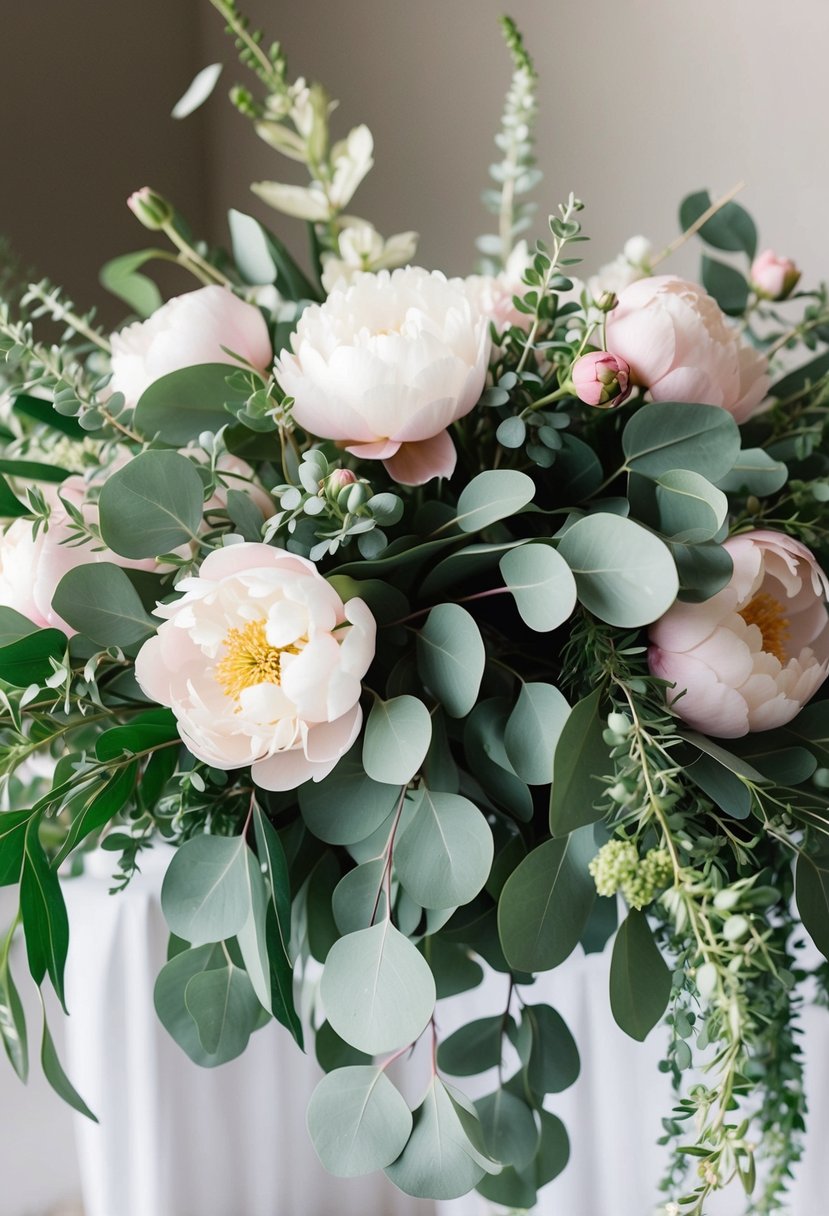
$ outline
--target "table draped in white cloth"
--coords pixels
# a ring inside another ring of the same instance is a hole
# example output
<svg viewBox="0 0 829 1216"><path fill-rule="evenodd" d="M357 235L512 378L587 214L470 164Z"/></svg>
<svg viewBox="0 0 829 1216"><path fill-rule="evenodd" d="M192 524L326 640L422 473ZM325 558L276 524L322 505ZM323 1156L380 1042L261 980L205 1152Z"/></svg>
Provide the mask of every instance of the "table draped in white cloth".
<svg viewBox="0 0 829 1216"><path fill-rule="evenodd" d="M320 1074L312 1055L303 1055L286 1032L273 1024L254 1035L244 1056L213 1071L192 1065L157 1020L152 999L154 981L165 957L167 937L158 895L170 852L154 849L124 895L108 895L112 856L95 854L85 875L66 886L72 935L68 980L67 1064L72 1079L101 1121L97 1125L75 1118L86 1216L488 1216L497 1209L475 1194L439 1203L403 1197L380 1175L354 1180L333 1179L320 1166L305 1129L305 1108ZM542 1192L537 1211L545 1216L651 1216L660 1201L656 1184L666 1160L657 1144L661 1117L671 1109L670 1087L656 1067L665 1043L657 1029L643 1046L630 1041L612 1022L607 999L608 954L579 954L523 992L525 1000L553 1004L571 1027L581 1052L582 1074L572 1090L548 1098L548 1107L566 1122L573 1152L566 1170ZM792 1211L801 1216L829 1216L825 1147L829 1121L829 1018L823 1009L805 1012L810 1124L808 1148L792 1192ZM442 1036L471 1019L503 1010L507 978L489 971L481 987L440 1004L438 1018ZM416 1099L428 1075L428 1051L418 1051L405 1067L402 1083L407 1099ZM734 1188L710 1207L711 1216L743 1216L746 1199ZM495 1074L455 1082L474 1098L493 1090Z"/></svg>

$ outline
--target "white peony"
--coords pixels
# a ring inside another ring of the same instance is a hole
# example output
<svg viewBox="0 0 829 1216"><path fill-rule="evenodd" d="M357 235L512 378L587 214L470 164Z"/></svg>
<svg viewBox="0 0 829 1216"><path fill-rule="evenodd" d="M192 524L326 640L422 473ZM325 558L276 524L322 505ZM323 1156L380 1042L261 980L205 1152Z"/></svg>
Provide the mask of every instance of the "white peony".
<svg viewBox="0 0 829 1216"><path fill-rule="evenodd" d="M226 288L216 285L202 288L171 299L143 322L135 322L112 335L112 376L109 386L110 392L123 392L128 406L133 407L147 387L161 376L186 367L206 363L223 363L238 365L235 355L259 370L264 370L270 362L272 351L267 326L258 309L240 299Z"/></svg>
<svg viewBox="0 0 829 1216"><path fill-rule="evenodd" d="M474 408L484 387L490 346L487 319L471 303L463 280L447 280L440 272L411 267L359 276L350 288L337 287L323 304L306 308L291 339L292 352L282 351L275 368L283 390L294 399L293 418L309 435L336 440L361 459L381 459L391 477L402 484L417 485L453 473L457 455L447 428Z"/></svg>
<svg viewBox="0 0 829 1216"><path fill-rule="evenodd" d="M242 542L209 554L197 575L178 584L182 597L155 610L164 619L156 636L143 645L136 660L136 679L149 698L174 710L182 740L195 756L219 769L252 767L252 780L262 788L284 791L326 776L359 734L361 681L373 659L376 629L374 618L362 599L343 600L309 561L263 544Z"/></svg>

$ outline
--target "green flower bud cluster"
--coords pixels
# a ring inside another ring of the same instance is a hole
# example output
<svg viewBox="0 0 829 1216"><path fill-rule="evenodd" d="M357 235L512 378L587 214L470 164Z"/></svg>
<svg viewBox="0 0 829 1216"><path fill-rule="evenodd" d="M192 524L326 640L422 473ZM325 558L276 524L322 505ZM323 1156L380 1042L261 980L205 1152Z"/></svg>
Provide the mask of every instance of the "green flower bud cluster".
<svg viewBox="0 0 829 1216"><path fill-rule="evenodd" d="M614 839L605 844L589 865L589 871L594 880L599 895L612 897L620 890L630 907L640 909L651 903L658 893L671 882L672 868L670 856L665 849L652 849L641 859L633 842Z"/></svg>
<svg viewBox="0 0 829 1216"><path fill-rule="evenodd" d="M369 482L349 469L331 463L320 449L313 449L304 453L297 471L298 485L279 485L272 491L282 508L268 522L265 537L268 542L283 529L292 539L289 547L315 561L336 553L340 547L355 537L362 556L369 559L378 556L389 543L380 525L390 526L399 522L403 511L403 502L397 495L387 492L375 494Z"/></svg>

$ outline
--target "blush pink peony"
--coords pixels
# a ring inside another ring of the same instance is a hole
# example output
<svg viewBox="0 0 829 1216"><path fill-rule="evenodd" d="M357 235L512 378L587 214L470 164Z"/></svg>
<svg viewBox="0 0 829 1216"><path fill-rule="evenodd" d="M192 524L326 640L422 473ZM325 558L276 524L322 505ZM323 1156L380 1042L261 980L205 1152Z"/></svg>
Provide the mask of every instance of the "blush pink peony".
<svg viewBox="0 0 829 1216"><path fill-rule="evenodd" d="M163 620L156 636L143 645L136 660L136 680L150 698L173 709L182 740L196 757L222 770L252 766L252 780L262 788L284 791L326 776L357 737L362 721L361 682L374 656L376 624L362 599L343 600L309 561L264 544L240 543L210 553L196 576L179 583L180 598L155 610Z"/></svg>
<svg viewBox="0 0 829 1216"><path fill-rule="evenodd" d="M669 275L641 279L621 290L617 307L607 316L607 347L629 363L633 382L649 390L653 400L701 403L720 406L728 410L740 424L748 419L762 403L769 385L767 358L745 343L714 300L700 286Z"/></svg>
<svg viewBox="0 0 829 1216"><path fill-rule="evenodd" d="M729 584L706 603L676 603L650 630L649 664L652 673L671 682L676 688L669 695L673 711L691 727L718 737L729 738L778 727L790 721L819 688L829 672L829 616L827 612L829 581L806 546L782 533L760 530L734 536L724 543L735 566Z"/></svg>
<svg viewBox="0 0 829 1216"><path fill-rule="evenodd" d="M351 286L335 288L324 303L306 308L291 339L292 352L283 351L276 363L276 374L284 391L294 398L293 418L309 435L335 440L358 458L382 460L391 477L402 484L417 485L453 473L457 457L448 427L473 409L484 387L490 346L487 319L470 303L464 283L420 268L361 274Z"/></svg>
<svg viewBox="0 0 829 1216"><path fill-rule="evenodd" d="M571 372L571 377L577 397L585 403L598 408L612 408L622 403L630 392L630 369L625 360L612 353L603 351L594 351L581 356L575 363Z"/></svg>
<svg viewBox="0 0 829 1216"><path fill-rule="evenodd" d="M207 363L238 364L228 350L259 370L264 370L270 363L272 350L266 322L256 307L243 301L226 288L214 284L170 299L144 322L136 322L111 335L111 357L112 377L108 386L110 391L123 393L128 407L134 407L147 386L164 375L189 366Z"/></svg>

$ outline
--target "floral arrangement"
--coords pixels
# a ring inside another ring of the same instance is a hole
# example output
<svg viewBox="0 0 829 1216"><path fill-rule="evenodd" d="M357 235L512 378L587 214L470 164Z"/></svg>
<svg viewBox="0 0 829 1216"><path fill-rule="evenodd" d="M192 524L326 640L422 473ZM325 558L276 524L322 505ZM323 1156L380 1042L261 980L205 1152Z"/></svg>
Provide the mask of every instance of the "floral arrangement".
<svg viewBox="0 0 829 1216"><path fill-rule="evenodd" d="M664 1118L666 1212L702 1214L712 1192L739 1178L758 1213L779 1212L805 1119L797 1019L807 981L825 994L826 966L803 961L804 936L829 953L829 718L824 683L829 667L829 300L825 286L802 288L793 262L758 250L755 223L733 197L694 193L681 204L681 235L660 254L642 237L587 282L574 278L584 208L572 194L531 244L536 72L514 24L502 23L514 67L486 198L498 231L480 239L481 273L461 280L414 266L415 233L384 238L350 208L374 155L366 126L330 142L331 102L321 87L290 79L280 45L266 46L229 0L214 0L255 83L230 95L273 151L307 168L310 184L256 183L259 199L307 224L312 258L303 269L277 237L245 212L230 212L228 250L198 241L172 203L145 187L128 204L164 247L131 252L107 264L101 278L136 318L110 336L46 281L17 292L9 274L0 325L4 383L0 469L0 753L7 801L0 815L0 880L20 886L19 914L0 947L0 1034L14 1069L28 1075L27 1029L10 963L10 942L22 928L33 983L50 982L62 1003L69 930L60 883L88 847L111 849L120 890L158 839L177 846L161 892L171 947L154 992L158 1017L192 1060L209 1067L231 1060L272 1017L302 1044L312 1037L324 1074L308 1109L308 1129L324 1166L345 1177L381 1169L408 1194L450 1199L475 1188L493 1201L525 1210L568 1160L567 1130L544 1103L577 1079L579 1050L558 1012L533 998L534 976L613 939L609 997L615 1021L639 1041L664 1020L677 1105ZM504 976L504 1004L443 1038L435 1001L479 984L483 963ZM411 1111L388 1068L425 1034L433 1044L422 1099ZM706 244L701 286L666 272L671 253L695 236ZM164 303L145 266L171 259L198 284ZM92 1115L62 1070L44 1019L41 1060L52 1086L76 1108ZM221 68L203 70L174 111L181 118L207 99ZM493 1093L472 1103L455 1081L498 1067ZM63 329L57 342L40 336L51 319Z"/></svg>

